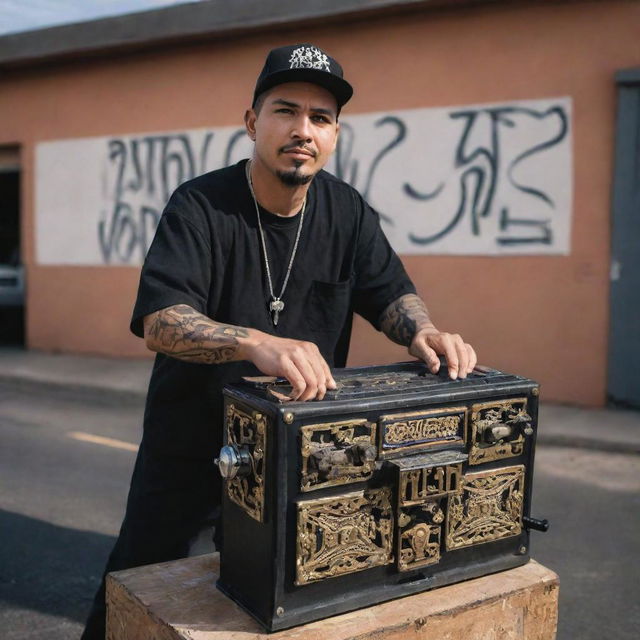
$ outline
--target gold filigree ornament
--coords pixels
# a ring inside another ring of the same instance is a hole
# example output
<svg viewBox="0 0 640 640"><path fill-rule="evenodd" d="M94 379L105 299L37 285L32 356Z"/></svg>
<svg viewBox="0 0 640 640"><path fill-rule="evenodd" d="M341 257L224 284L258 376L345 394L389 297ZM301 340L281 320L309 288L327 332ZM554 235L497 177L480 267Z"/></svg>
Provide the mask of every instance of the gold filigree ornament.
<svg viewBox="0 0 640 640"><path fill-rule="evenodd" d="M524 465L519 465L501 469L469 474L463 477L460 492L449 496L446 527L446 549L451 550L494 541L520 534L522 529L522 518L524 494Z"/></svg>
<svg viewBox="0 0 640 640"><path fill-rule="evenodd" d="M391 502L391 488L385 487L379 489L365 490L317 500L299 501L297 507L296 585L304 585L321 580L388 564L393 560L392 544L393 516Z"/></svg>
<svg viewBox="0 0 640 640"><path fill-rule="evenodd" d="M525 438L533 434L532 419L527 412L527 398L516 398L496 402L482 403L473 405L470 424L470 435L469 464L475 465L506 458L519 456L524 452Z"/></svg>
<svg viewBox="0 0 640 640"><path fill-rule="evenodd" d="M436 452L422 454L389 460L389 464L397 469L398 503L401 506L419 505L428 500L458 491L462 475L462 465L467 459L467 454L454 450L445 450Z"/></svg>
<svg viewBox="0 0 640 640"><path fill-rule="evenodd" d="M256 411L231 403L227 405L226 416L227 444L247 449L251 460L251 468L248 475L235 477L225 481L227 494L230 500L239 506L250 516L260 522L264 522L264 496L265 456L267 433L267 420L264 415Z"/></svg>
<svg viewBox="0 0 640 640"><path fill-rule="evenodd" d="M406 571L438 563L441 556L442 523L445 517L441 505L441 500L433 500L419 506L400 509L397 543L397 566L399 571Z"/></svg>
<svg viewBox="0 0 640 640"><path fill-rule="evenodd" d="M464 442L467 411L465 407L446 407L442 408L398 414L384 415L379 417L380 441L379 449L381 457L391 457L404 454L408 452L415 453L443 443L452 444L460 444Z"/></svg>
<svg viewBox="0 0 640 640"><path fill-rule="evenodd" d="M309 491L321 488L366 480L370 478L374 470L377 451L376 446L376 425L364 419L304 426L300 429L301 445L301 482L300 487L302 491Z"/></svg>

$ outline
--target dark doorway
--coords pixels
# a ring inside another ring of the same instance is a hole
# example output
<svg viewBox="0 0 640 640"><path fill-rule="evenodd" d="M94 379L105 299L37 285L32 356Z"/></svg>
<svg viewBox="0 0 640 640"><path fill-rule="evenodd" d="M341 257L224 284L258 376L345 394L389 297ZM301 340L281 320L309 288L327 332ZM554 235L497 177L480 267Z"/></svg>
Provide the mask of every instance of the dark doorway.
<svg viewBox="0 0 640 640"><path fill-rule="evenodd" d="M640 311L640 69L621 70L616 76L618 95L618 101L612 223L610 325L608 381L608 397L611 404L640 408Z"/></svg>
<svg viewBox="0 0 640 640"><path fill-rule="evenodd" d="M20 174L19 167L15 161L0 162L0 346L24 346L25 288L24 270L20 253ZM0 160L5 159L9 154L4 152L0 154Z"/></svg>

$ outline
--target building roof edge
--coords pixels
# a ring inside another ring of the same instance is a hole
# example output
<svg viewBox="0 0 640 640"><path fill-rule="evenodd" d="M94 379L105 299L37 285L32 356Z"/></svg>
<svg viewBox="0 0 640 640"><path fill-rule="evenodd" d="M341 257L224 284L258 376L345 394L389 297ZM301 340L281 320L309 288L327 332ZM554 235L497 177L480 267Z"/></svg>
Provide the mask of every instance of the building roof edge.
<svg viewBox="0 0 640 640"><path fill-rule="evenodd" d="M297 0L210 0L202 2L195 2L146 11L0 36L0 68L27 66L72 57L101 55L128 49L144 49L172 42L199 41L276 28L292 27L306 23L321 23L384 13L399 13L409 10L463 6L501 2L498 0L323 0L319 2L301 2Z"/></svg>

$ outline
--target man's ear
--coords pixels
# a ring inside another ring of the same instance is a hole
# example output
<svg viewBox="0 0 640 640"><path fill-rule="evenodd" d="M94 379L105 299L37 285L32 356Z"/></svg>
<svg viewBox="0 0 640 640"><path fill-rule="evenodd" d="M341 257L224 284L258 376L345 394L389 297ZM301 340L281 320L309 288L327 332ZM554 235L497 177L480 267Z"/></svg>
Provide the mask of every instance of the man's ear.
<svg viewBox="0 0 640 640"><path fill-rule="evenodd" d="M245 127L248 135L251 140L255 142L256 136L255 122L258 117L253 109L247 109L244 116Z"/></svg>

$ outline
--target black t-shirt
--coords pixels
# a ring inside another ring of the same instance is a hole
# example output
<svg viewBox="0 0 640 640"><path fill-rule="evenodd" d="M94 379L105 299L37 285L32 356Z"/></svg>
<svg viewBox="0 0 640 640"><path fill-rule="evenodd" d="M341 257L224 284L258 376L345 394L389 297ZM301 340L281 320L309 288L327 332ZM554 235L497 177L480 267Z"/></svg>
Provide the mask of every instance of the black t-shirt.
<svg viewBox="0 0 640 640"><path fill-rule="evenodd" d="M268 307L270 298L254 204L245 177L245 160L236 165L206 174L179 186L168 202L144 264L131 325L134 334L143 337L143 316L175 304L186 304L219 322L252 328L276 335L315 342L330 366L345 367L354 310L379 329L378 319L383 310L396 298L416 290L380 228L378 215L352 187L323 171L315 177L309 188L298 248L283 299L285 307L275 328ZM240 362L212 365L189 363L160 354L156 357L146 404L144 434L145 446L164 454L214 457L222 443L222 386L245 375L260 375L252 363ZM301 214L286 219L262 210L261 215L275 295L280 294Z"/></svg>

